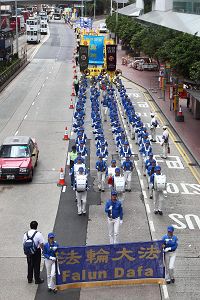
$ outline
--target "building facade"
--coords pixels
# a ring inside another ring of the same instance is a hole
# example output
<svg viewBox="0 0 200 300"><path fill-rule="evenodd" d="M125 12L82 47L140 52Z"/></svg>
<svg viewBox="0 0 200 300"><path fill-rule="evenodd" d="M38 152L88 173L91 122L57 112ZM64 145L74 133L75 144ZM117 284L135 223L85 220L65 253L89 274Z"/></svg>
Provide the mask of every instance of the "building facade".
<svg viewBox="0 0 200 300"><path fill-rule="evenodd" d="M200 15L200 0L174 0L173 3L173 11L183 13L197 14Z"/></svg>

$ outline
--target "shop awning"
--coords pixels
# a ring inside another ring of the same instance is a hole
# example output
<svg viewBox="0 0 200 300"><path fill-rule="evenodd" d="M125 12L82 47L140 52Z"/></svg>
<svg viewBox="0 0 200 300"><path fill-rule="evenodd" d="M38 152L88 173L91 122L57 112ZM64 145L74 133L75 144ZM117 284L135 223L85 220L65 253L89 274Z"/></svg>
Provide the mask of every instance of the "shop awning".
<svg viewBox="0 0 200 300"><path fill-rule="evenodd" d="M137 8L135 3L130 5L123 7L125 8L118 9L118 13L124 15L132 17L136 17L140 16L141 9Z"/></svg>
<svg viewBox="0 0 200 300"><path fill-rule="evenodd" d="M195 34L200 37L200 15L173 12L172 10L166 12L158 11L153 11L149 13L139 16L138 19L147 22L159 25L176 30L194 35Z"/></svg>

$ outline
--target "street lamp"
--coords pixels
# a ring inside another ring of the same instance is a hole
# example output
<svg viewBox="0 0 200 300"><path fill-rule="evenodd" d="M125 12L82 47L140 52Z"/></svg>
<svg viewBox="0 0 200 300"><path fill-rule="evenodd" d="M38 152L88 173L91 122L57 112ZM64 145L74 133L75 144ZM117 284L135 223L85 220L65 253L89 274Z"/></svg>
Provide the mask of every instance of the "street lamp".
<svg viewBox="0 0 200 300"><path fill-rule="evenodd" d="M94 21L96 17L96 0L94 0Z"/></svg>
<svg viewBox="0 0 200 300"><path fill-rule="evenodd" d="M17 0L15 0L15 13L16 17L15 15L16 19L15 18L16 22L16 44L17 58L18 56L19 49L17 48L19 48L18 43L18 25L17 10Z"/></svg>
<svg viewBox="0 0 200 300"><path fill-rule="evenodd" d="M83 0L81 0L81 17L83 17L83 12L84 4Z"/></svg>

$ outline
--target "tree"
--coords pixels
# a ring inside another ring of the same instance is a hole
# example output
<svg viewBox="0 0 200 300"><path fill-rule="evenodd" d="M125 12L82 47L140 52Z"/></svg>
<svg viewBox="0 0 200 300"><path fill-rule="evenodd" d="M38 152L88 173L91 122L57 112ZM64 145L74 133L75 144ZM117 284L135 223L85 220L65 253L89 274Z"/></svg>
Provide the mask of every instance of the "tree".
<svg viewBox="0 0 200 300"><path fill-rule="evenodd" d="M196 62L192 64L189 70L189 74L191 79L194 81L199 83L200 81L200 62L198 61L196 61Z"/></svg>

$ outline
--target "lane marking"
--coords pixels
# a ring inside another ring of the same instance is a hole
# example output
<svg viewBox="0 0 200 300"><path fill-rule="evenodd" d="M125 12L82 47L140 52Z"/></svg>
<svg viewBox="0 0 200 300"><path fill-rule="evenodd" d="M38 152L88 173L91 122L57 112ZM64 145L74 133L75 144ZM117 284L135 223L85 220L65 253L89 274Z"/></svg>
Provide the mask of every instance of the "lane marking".
<svg viewBox="0 0 200 300"><path fill-rule="evenodd" d="M63 186L62 190L63 194L66 190L66 186Z"/></svg>
<svg viewBox="0 0 200 300"><path fill-rule="evenodd" d="M151 212L150 207L148 203L145 203L145 207L146 207L147 214L150 214Z"/></svg>
<svg viewBox="0 0 200 300"><path fill-rule="evenodd" d="M26 114L24 117L24 121L27 117L27 116Z"/></svg>
<svg viewBox="0 0 200 300"><path fill-rule="evenodd" d="M162 285L163 292L164 296L165 299L169 299L169 297L168 290L166 285Z"/></svg>
<svg viewBox="0 0 200 300"><path fill-rule="evenodd" d="M15 137L18 133L18 132L17 130L15 133Z"/></svg>
<svg viewBox="0 0 200 300"><path fill-rule="evenodd" d="M152 232L155 232L155 229L154 224L152 220L149 220L149 224Z"/></svg>
<svg viewBox="0 0 200 300"><path fill-rule="evenodd" d="M140 179L140 183L143 190L144 188L144 184L143 179Z"/></svg>
<svg viewBox="0 0 200 300"><path fill-rule="evenodd" d="M32 107L35 103L36 102L32 102Z"/></svg>
<svg viewBox="0 0 200 300"><path fill-rule="evenodd" d="M38 95L39 97L40 93L39 91L37 95Z"/></svg>
<svg viewBox="0 0 200 300"><path fill-rule="evenodd" d="M146 200L147 198L147 194L145 190L142 190L143 195ZM147 205L148 205L148 204L147 203Z"/></svg>

